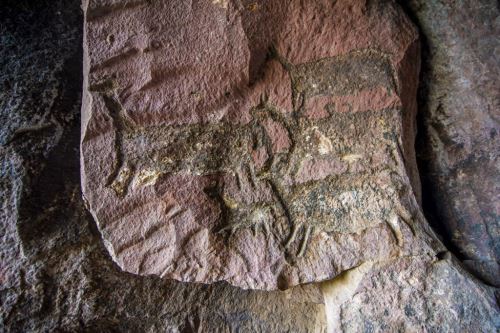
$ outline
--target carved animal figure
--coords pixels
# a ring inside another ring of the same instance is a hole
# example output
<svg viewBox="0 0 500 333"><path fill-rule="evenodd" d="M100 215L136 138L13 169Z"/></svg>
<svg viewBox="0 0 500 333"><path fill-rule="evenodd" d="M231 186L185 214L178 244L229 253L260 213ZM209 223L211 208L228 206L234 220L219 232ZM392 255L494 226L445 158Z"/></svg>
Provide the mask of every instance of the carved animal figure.
<svg viewBox="0 0 500 333"><path fill-rule="evenodd" d="M311 63L292 65L280 57L276 56L290 74L294 108L292 114L285 114L264 100L252 109L252 121L243 125L235 125L224 121L216 123L172 126L158 125L145 128L137 125L128 117L115 92L108 90L103 96L116 130L116 142L117 162L106 183L120 196L125 196L132 183L147 183L150 178L168 174L188 173L198 175L228 174L236 177L239 191L248 183L256 191L268 191L272 194L250 202L240 202L234 190L228 190L223 182L206 192L221 203L222 226L219 231L233 233L242 228L253 228L255 233L260 227L266 234L270 234L270 225L278 218L286 218L290 226L290 232L283 247L287 249L294 244L300 232L304 235L298 247L298 257L304 255L310 237L318 230L326 232L354 232L373 221L387 220L391 218L391 208L380 204L378 211L366 211L369 198L380 198L383 204L391 201L380 196L388 196L397 201L397 191L384 189L375 195L368 192L378 191L376 182L385 177L390 177L390 171L374 168L355 175L338 176L347 171L350 160L363 158L356 155L341 155L347 144L344 138L334 139L347 131L338 124L347 124L346 120L365 117L363 115L341 114L336 110L330 110L328 116L322 119L311 119L306 113L307 100L320 96L342 96L351 95L363 90L384 87L390 92L398 89L393 77L392 69L384 55L368 50L343 57L323 59ZM370 207L377 207L376 203L370 203ZM328 78L318 82L318 77Z"/></svg>

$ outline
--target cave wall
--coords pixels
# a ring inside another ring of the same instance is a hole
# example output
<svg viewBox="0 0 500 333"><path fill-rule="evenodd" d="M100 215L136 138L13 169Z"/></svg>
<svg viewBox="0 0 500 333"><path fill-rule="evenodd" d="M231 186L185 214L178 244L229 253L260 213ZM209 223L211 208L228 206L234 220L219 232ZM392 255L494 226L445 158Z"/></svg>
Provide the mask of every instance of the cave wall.
<svg viewBox="0 0 500 333"><path fill-rule="evenodd" d="M191 332L220 331L309 332L341 329L347 331L473 331L496 332L500 326L494 288L487 286L463 269L459 261L447 252L440 252L434 259L410 257L357 268L323 284L301 286L285 291L246 291L221 283L209 285L176 282L153 277L140 277L121 271L108 255L94 221L81 197L79 161L80 119L82 80L82 14L79 1L71 0L51 1L12 1L3 4L0 10L0 63L1 68L0 117L1 121L0 142L2 211L0 217L1 238L0 289L0 326L2 331L140 332L144 331ZM425 11L413 6L419 20L433 22L433 1ZM429 35L435 25L430 24L422 33ZM484 16L499 8L493 6L485 9ZM441 202L444 206L450 197L444 195ZM470 48L466 43L463 52ZM474 167L469 173L476 174Z"/></svg>

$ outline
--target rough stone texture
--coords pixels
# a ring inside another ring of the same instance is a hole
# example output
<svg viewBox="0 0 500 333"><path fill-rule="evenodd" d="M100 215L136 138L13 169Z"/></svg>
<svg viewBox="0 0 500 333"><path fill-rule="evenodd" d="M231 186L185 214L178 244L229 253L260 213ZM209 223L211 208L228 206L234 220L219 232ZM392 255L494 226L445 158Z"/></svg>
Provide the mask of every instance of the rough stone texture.
<svg viewBox="0 0 500 333"><path fill-rule="evenodd" d="M426 60L424 64L421 98L422 122L422 133L418 148L421 152L421 168L426 198L424 205L430 219L443 236L445 242L468 267L485 281L493 285L500 286L500 267L498 263L500 256L500 138L499 134L500 98L500 8L497 0L425 1L414 0L407 2L426 37Z"/></svg>
<svg viewBox="0 0 500 333"><path fill-rule="evenodd" d="M92 217L87 213L81 198L79 160L82 39L82 19L79 0L28 1L3 1L0 10L0 85L0 147L0 193L2 207L0 218L0 332L337 332L340 326L344 331L473 332L499 332L498 309L492 296L492 290L465 273L447 253L396 258L378 263L368 262L320 286L313 285L275 292L245 291L220 283L209 285L183 283L125 273L109 257ZM325 321L333 318L339 319L326 328Z"/></svg>
<svg viewBox="0 0 500 333"><path fill-rule="evenodd" d="M0 12L1 29L0 70L2 88L0 92L1 141L0 160L1 169L0 184L1 208L0 215L0 332L265 332L296 331L300 332L323 331L325 314L319 287L312 285L274 293L244 291L224 284L202 285L133 276L120 270L108 256L96 227L81 198L79 163L80 117L82 78L82 16L79 1L15 1L2 5Z"/></svg>
<svg viewBox="0 0 500 333"><path fill-rule="evenodd" d="M408 176L418 198L420 193L413 146L415 131L416 95L419 64L418 36L415 28L398 6L386 1L257 1L253 3L198 1L94 1L85 2L85 73L82 139L82 189L110 254L123 270L142 275L156 275L184 281L209 283L222 280L243 288L274 289L329 279L370 259L375 261L426 250L411 232L425 222L414 218L417 207Z"/></svg>
<svg viewBox="0 0 500 333"><path fill-rule="evenodd" d="M500 322L496 301L485 287L478 285L471 276L458 267L448 252L432 260L422 257L406 257L380 263L366 263L352 270L345 272L338 278L322 284L327 311L328 332L497 332Z"/></svg>

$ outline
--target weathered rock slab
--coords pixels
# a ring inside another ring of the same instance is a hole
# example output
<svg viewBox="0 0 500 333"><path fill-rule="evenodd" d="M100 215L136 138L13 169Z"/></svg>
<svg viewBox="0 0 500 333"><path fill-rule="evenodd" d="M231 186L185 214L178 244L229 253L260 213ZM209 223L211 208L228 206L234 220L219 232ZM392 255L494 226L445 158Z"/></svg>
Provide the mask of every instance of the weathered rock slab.
<svg viewBox="0 0 500 333"><path fill-rule="evenodd" d="M416 94L419 64L418 35L413 25L395 3L359 1L257 2L245 6L234 1L134 1L86 1L85 80L82 132L82 181L84 194L110 254L123 270L142 275L155 275L186 281L209 283L222 280L243 288L274 289L328 279L368 260L382 260L424 247L411 231L424 221L414 219L419 188L413 145L415 132Z"/></svg>

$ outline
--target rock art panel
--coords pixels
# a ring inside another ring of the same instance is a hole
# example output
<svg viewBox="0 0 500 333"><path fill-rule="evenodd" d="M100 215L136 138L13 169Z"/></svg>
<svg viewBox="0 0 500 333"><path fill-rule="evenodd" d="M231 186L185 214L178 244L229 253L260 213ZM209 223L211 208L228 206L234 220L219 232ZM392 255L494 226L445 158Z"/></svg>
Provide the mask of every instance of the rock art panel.
<svg viewBox="0 0 500 333"><path fill-rule="evenodd" d="M209 283L224 280L239 287L257 289L283 289L299 284L329 279L368 260L381 260L428 249L422 237L417 237L423 220L418 213L419 188L413 149L419 60L417 31L396 5L390 3L357 1L328 1L244 2L199 0L195 1L85 1L85 75L82 123L82 190L110 254L122 269L139 275L156 275L184 281Z"/></svg>

